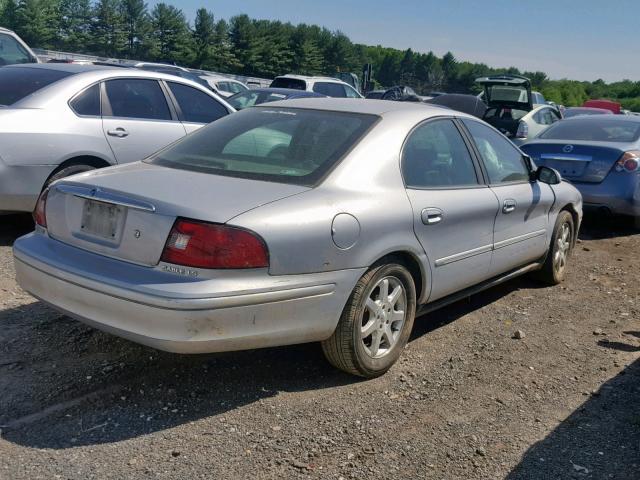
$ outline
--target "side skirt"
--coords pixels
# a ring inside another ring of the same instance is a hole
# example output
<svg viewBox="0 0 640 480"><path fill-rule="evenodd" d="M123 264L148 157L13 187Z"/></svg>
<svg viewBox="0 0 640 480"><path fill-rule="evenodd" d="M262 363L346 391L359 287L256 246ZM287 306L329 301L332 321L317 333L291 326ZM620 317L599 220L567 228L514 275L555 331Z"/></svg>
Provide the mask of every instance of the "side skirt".
<svg viewBox="0 0 640 480"><path fill-rule="evenodd" d="M473 286L427 304L421 305L417 308L416 317L426 314L463 299L475 294L503 283L530 272L541 268L544 262L541 263L537 262L516 269Z"/></svg>

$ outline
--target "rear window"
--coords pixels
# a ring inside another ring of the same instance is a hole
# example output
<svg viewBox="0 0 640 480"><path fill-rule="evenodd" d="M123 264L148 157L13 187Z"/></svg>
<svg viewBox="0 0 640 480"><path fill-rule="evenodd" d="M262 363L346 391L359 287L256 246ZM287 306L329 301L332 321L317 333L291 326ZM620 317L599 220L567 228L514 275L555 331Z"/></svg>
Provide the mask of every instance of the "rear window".
<svg viewBox="0 0 640 480"><path fill-rule="evenodd" d="M272 81L270 87L275 88L286 88L300 90L306 90L306 83L304 80L284 77L278 77Z"/></svg>
<svg viewBox="0 0 640 480"><path fill-rule="evenodd" d="M315 185L364 134L375 122L378 117L371 115L329 112L303 109L290 109L262 107L248 109L222 119L194 133L150 158L147 162L164 166L213 174L301 185Z"/></svg>
<svg viewBox="0 0 640 480"><path fill-rule="evenodd" d="M0 68L0 105L9 106L21 100L43 88L59 80L72 75L72 73L50 69L38 68L13 67L11 68Z"/></svg>
<svg viewBox="0 0 640 480"><path fill-rule="evenodd" d="M528 103L527 89L519 87L504 86L500 85L501 86L493 86L489 87L489 100L492 102Z"/></svg>
<svg viewBox="0 0 640 480"><path fill-rule="evenodd" d="M241 110L259 104L281 100L285 100L287 96L283 94L270 92L261 92L249 90L235 95L226 100L237 110Z"/></svg>
<svg viewBox="0 0 640 480"><path fill-rule="evenodd" d="M538 138L558 140L574 140L591 141L614 142L633 142L638 140L640 136L640 122L633 122L607 118L604 115L600 117L593 116L584 118L576 117L575 119L555 123L541 134Z"/></svg>

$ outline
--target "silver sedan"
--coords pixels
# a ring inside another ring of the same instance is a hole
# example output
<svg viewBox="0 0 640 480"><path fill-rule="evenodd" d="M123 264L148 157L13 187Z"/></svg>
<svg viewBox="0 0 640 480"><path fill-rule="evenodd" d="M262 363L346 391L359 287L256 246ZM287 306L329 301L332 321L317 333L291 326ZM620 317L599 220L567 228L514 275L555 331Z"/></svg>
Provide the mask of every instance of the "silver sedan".
<svg viewBox="0 0 640 480"><path fill-rule="evenodd" d="M552 285L563 280L582 217L581 195L574 187L561 181L559 173L547 167L535 168L529 158L498 132L477 119L438 107L397 102L335 99L300 99L257 106L221 119L143 161L78 175L57 182L41 195L35 211L36 231L17 240L13 248L19 285L43 301L81 321L132 340L164 350L187 353L224 351L319 341L330 363L353 374L372 378L385 372L399 357L409 337L415 316L529 271Z"/></svg>
<svg viewBox="0 0 640 480"><path fill-rule="evenodd" d="M43 187L60 178L87 170L140 160L204 125L235 110L216 94L192 81L161 73L140 71L136 69L66 64L8 65L0 69L0 213L10 211L32 211Z"/></svg>

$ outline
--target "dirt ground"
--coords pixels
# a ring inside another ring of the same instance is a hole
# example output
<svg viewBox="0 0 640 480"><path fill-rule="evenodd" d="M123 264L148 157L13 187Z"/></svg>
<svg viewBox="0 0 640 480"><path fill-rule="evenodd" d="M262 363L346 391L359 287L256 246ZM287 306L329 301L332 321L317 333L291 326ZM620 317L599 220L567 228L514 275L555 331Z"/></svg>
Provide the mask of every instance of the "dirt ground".
<svg viewBox="0 0 640 480"><path fill-rule="evenodd" d="M214 355L182 356L158 352L94 330L53 311L24 293L14 282L11 242L29 228L27 220L0 216L0 479L188 479L305 478L328 479L640 479L640 235L623 222L587 217L565 284L548 289L525 277L418 319L411 341L398 364L382 378L364 382L328 367L317 344ZM511 338L517 329L525 333L522 339Z"/></svg>

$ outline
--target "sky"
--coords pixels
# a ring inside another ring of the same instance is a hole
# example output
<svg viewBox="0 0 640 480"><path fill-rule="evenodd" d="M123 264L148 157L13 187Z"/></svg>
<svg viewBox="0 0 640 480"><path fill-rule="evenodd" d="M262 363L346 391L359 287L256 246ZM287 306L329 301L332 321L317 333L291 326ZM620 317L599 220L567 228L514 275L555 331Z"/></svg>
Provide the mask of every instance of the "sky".
<svg viewBox="0 0 640 480"><path fill-rule="evenodd" d="M485 63L493 67L514 67L529 71L542 70L554 79L566 78L591 81L601 78L608 82L625 79L640 80L640 0L394 0L163 0L182 9L191 22L198 8L204 7L213 12L217 19L245 13L254 18L278 20L286 22L316 24L345 33L353 42L426 52L431 51L440 56L450 50L459 60ZM149 8L153 7L158 1L148 0Z"/></svg>

